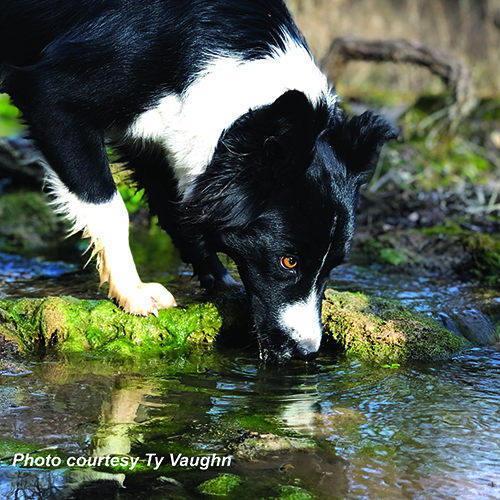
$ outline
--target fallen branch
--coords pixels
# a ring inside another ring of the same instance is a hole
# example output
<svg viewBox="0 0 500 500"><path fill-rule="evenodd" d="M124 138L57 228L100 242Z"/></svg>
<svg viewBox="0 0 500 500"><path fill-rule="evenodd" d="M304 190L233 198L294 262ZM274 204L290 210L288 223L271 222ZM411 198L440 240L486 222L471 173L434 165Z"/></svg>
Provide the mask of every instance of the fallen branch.
<svg viewBox="0 0 500 500"><path fill-rule="evenodd" d="M449 108L448 117L452 123L460 121L470 113L475 102L470 71L466 65L441 50L403 39L385 40L369 40L348 36L335 38L321 64L324 71L333 81L337 80L347 64L351 61L362 61L385 62L413 64L425 67L433 74L441 78L452 96L453 101Z"/></svg>

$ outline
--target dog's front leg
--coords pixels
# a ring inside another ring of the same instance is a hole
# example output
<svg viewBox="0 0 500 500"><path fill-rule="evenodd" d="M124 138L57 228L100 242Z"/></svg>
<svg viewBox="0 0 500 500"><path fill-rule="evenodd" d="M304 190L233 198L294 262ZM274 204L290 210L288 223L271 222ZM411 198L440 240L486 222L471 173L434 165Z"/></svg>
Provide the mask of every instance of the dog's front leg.
<svg viewBox="0 0 500 500"><path fill-rule="evenodd" d="M126 311L132 314L146 316L150 314L157 314L159 309L172 307L176 305L174 298L168 290L158 283L143 283L137 272L129 246L128 235L129 220L127 211L120 196L117 192L110 202L104 204L91 207L87 216L83 236L90 238L90 247L93 255L97 255L97 263L101 284L108 282L109 286L109 297L113 299Z"/></svg>
<svg viewBox="0 0 500 500"><path fill-rule="evenodd" d="M211 253L203 259L193 259L192 262L195 275L199 277L200 284L206 291L222 291L241 287L241 284L237 283L228 272L215 253Z"/></svg>
<svg viewBox="0 0 500 500"><path fill-rule="evenodd" d="M96 255L101 284L108 282L109 286L109 297L113 299L126 311L132 314L146 316L150 314L157 315L159 309L172 307L176 305L174 298L170 292L158 283L142 283L135 266L129 245L129 219L125 204L117 191L109 201L101 203L91 203L82 201L65 187L55 173L50 172L49 179L55 199L56 211L62 213L73 222L73 233L83 231L83 237L90 239L91 258Z"/></svg>

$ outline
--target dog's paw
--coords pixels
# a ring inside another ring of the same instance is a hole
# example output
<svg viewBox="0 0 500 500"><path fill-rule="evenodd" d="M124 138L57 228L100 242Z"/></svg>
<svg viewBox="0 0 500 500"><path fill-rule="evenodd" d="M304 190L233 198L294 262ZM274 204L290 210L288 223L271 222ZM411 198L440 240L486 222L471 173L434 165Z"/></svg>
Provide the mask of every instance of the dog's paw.
<svg viewBox="0 0 500 500"><path fill-rule="evenodd" d="M213 274L206 274L199 276L200 285L207 291L224 291L241 287L241 284L235 281L230 274L226 272L224 275L215 277Z"/></svg>
<svg viewBox="0 0 500 500"><path fill-rule="evenodd" d="M125 311L134 315L145 316L152 314L158 317L158 310L177 306L174 296L164 287L157 283L140 283L139 285L133 286L125 292L112 297Z"/></svg>

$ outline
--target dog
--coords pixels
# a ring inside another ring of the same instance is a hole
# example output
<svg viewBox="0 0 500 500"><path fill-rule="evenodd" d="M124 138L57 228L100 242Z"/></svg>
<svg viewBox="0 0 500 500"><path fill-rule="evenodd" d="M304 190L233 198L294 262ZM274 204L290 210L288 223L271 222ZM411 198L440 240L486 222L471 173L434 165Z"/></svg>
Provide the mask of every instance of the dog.
<svg viewBox="0 0 500 500"><path fill-rule="evenodd" d="M322 337L321 303L328 276L347 256L354 231L358 192L384 143L395 137L395 131L384 119L369 112L349 120L339 106L336 95L314 61L304 39L281 0L149 0L145 2L115 0L0 0L0 86L20 109L46 165L47 182L56 207L90 243L102 283L109 282L109 296L127 312L145 316L176 305L174 298L161 284L141 282L128 245L128 215L110 172L105 146L108 142L127 164L138 187L144 189L151 213L156 215L205 289L227 289L236 285L216 254L225 252L235 263L248 296L262 358L311 360L317 355Z"/></svg>

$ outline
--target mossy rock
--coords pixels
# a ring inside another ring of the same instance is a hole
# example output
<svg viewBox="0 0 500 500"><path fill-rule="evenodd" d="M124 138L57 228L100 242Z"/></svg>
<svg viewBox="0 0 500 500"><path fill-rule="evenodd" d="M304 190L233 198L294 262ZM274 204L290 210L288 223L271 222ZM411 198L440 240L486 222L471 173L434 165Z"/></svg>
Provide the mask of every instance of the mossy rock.
<svg viewBox="0 0 500 500"><path fill-rule="evenodd" d="M48 196L40 192L21 191L0 195L0 219L2 223L0 227L0 246L2 251L13 252L38 250L54 246L55 242L59 243L62 238L66 233L68 228L54 212L50 206Z"/></svg>
<svg viewBox="0 0 500 500"><path fill-rule="evenodd" d="M62 352L88 352L138 355L142 354L153 355L196 344L213 342L222 331L249 331L249 313L241 294L226 293L218 297L216 301L194 302L184 307L161 310L158 317L152 316L145 318L129 315L109 301L78 300L70 297L54 297L39 299L0 300L0 337L4 342L16 344L21 352L43 354L51 350ZM471 345L467 340L443 328L430 318L396 302L357 294L327 290L323 308L323 321L326 340L333 339L336 346L348 356L379 363L391 363L409 360L435 360L448 359Z"/></svg>
<svg viewBox="0 0 500 500"><path fill-rule="evenodd" d="M496 237L492 235L479 233L471 233L468 237L464 239L464 246L466 250L471 255L472 263L472 271L479 280L489 286L500 286L500 240Z"/></svg>
<svg viewBox="0 0 500 500"><path fill-rule="evenodd" d="M278 500L309 500L315 498L312 494L305 490L299 487L291 485L284 485L279 488L278 497L272 497Z"/></svg>
<svg viewBox="0 0 500 500"><path fill-rule="evenodd" d="M428 316L417 312L396 302L375 297L332 290L326 290L326 299L323 304L323 319L325 334L339 344L347 356L383 364L414 360L427 361L449 359L472 345L469 341L445 329Z"/></svg>
<svg viewBox="0 0 500 500"><path fill-rule="evenodd" d="M52 297L41 299L21 299L16 301L0 300L0 336L10 341L18 341L21 352L40 352L51 348L65 352L84 352L89 351L127 354L138 353L158 353L178 347L204 342L212 342L222 326L222 319L215 305L209 302L203 303L194 303L185 308L180 307L171 309L161 310L158 317L152 316L145 318L130 315L124 312L110 301L97 301L79 300L69 297Z"/></svg>

